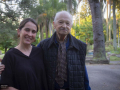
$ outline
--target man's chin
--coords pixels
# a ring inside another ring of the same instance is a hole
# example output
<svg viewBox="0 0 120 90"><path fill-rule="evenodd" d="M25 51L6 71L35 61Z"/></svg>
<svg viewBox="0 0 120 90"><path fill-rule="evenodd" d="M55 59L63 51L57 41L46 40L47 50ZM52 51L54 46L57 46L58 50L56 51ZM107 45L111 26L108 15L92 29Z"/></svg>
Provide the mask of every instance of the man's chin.
<svg viewBox="0 0 120 90"><path fill-rule="evenodd" d="M69 34L68 32L62 32L58 34L62 35L66 35L65 36Z"/></svg>
<svg viewBox="0 0 120 90"><path fill-rule="evenodd" d="M59 36L65 36L69 34L61 33L60 32Z"/></svg>

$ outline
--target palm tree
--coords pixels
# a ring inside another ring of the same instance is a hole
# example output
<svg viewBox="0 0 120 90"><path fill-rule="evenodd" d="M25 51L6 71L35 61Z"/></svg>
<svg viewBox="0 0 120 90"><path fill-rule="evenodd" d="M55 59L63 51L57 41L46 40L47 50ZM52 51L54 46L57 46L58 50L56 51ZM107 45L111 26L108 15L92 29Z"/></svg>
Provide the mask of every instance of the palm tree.
<svg viewBox="0 0 120 90"><path fill-rule="evenodd" d="M113 46L115 51L117 49L116 36L116 17L115 13L116 5L116 0L113 0Z"/></svg>
<svg viewBox="0 0 120 90"><path fill-rule="evenodd" d="M106 60L105 46L104 41L105 43L104 38L103 29L102 20L101 11L100 13L101 9L100 11L100 5L99 0L88 0L90 5L92 17L93 29L93 33L94 47L93 58L97 61L95 62L100 61L102 61L100 62L105 61L104 63L109 63L107 59Z"/></svg>
<svg viewBox="0 0 120 90"><path fill-rule="evenodd" d="M109 20L108 18L109 25L108 23L109 27L109 42L111 39L111 26L110 28L111 24L110 21L111 23L111 0L109 0Z"/></svg>

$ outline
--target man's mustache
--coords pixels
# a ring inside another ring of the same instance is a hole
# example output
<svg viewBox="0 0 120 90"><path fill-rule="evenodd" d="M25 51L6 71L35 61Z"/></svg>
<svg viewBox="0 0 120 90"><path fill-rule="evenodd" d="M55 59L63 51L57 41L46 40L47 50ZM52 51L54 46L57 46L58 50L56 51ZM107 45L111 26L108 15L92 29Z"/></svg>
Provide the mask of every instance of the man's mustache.
<svg viewBox="0 0 120 90"><path fill-rule="evenodd" d="M68 29L66 28L60 28L60 30L63 30L68 31Z"/></svg>

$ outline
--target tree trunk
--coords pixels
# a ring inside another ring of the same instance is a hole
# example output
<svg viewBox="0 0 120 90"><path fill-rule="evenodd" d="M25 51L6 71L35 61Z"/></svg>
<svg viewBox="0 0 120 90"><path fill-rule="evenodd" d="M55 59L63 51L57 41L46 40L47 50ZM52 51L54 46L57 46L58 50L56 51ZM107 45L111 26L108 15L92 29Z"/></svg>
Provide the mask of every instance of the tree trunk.
<svg viewBox="0 0 120 90"><path fill-rule="evenodd" d="M106 24L107 28L106 26L106 32L107 30L106 35L107 33L106 37L106 41L108 41L108 36L109 38L108 34L109 36L108 31L108 26L109 28L108 19L108 0L107 3L107 13Z"/></svg>
<svg viewBox="0 0 120 90"><path fill-rule="evenodd" d="M109 41L111 41L111 25L109 25Z"/></svg>
<svg viewBox="0 0 120 90"><path fill-rule="evenodd" d="M50 18L49 25L49 30L50 38L52 36L53 32L52 31L52 27L51 20Z"/></svg>
<svg viewBox="0 0 120 90"><path fill-rule="evenodd" d="M7 47L5 47L5 54L7 51Z"/></svg>
<svg viewBox="0 0 120 90"><path fill-rule="evenodd" d="M116 25L118 25L117 29L118 27L118 48L119 46L119 24Z"/></svg>
<svg viewBox="0 0 120 90"><path fill-rule="evenodd" d="M103 60L107 61L106 56L105 50L104 37L103 31L102 18L100 10L100 5L99 0L88 0L90 5L92 16L93 31L93 35L94 45L93 60L94 59L98 61L102 61Z"/></svg>
<svg viewBox="0 0 120 90"><path fill-rule="evenodd" d="M70 13L72 13L72 0L67 0L67 11Z"/></svg>
<svg viewBox="0 0 120 90"><path fill-rule="evenodd" d="M118 50L117 49L116 36L116 17L115 12L116 6L116 2L117 1L113 0L113 44L114 50Z"/></svg>
<svg viewBox="0 0 120 90"><path fill-rule="evenodd" d="M111 22L110 24L111 20L111 0L109 0L109 20L108 18L109 26L109 42L111 39Z"/></svg>
<svg viewBox="0 0 120 90"><path fill-rule="evenodd" d="M40 39L43 40L43 23L41 23L40 26Z"/></svg>
<svg viewBox="0 0 120 90"><path fill-rule="evenodd" d="M101 9L102 21L104 21L104 17L103 10L103 0L100 0L100 5Z"/></svg>
<svg viewBox="0 0 120 90"><path fill-rule="evenodd" d="M46 18L45 26L46 38L48 38L48 28L49 24L48 23L48 19Z"/></svg>

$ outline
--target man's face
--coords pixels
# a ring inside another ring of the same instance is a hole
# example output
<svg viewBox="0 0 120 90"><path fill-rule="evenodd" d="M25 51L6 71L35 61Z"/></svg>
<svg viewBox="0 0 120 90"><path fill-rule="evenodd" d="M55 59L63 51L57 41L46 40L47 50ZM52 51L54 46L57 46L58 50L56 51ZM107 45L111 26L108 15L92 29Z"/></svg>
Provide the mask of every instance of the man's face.
<svg viewBox="0 0 120 90"><path fill-rule="evenodd" d="M70 33L70 32L72 25L72 21L70 15L66 13L61 13L55 18L57 19L53 22L54 28L55 30L56 28L56 32L60 37L60 35L65 36Z"/></svg>

